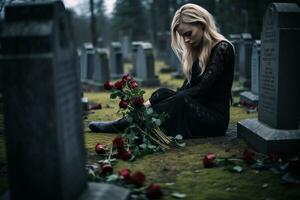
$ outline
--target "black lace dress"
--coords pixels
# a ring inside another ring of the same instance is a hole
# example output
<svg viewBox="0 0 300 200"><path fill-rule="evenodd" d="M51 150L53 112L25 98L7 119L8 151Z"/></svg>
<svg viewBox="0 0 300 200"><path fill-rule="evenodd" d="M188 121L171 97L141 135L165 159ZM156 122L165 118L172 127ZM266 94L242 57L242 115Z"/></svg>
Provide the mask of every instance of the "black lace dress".
<svg viewBox="0 0 300 200"><path fill-rule="evenodd" d="M201 76L199 65L197 60L193 63L192 70L192 77L189 84L186 79L181 88L176 92L167 88L160 88L153 93L149 99L153 109L159 113L166 112L169 116L168 118L162 125L168 135L173 136L180 134L185 138L212 136L224 135L229 123L229 113L231 97L231 88L233 79L234 67L234 51L232 45L225 41L221 41L213 47L206 69Z"/></svg>

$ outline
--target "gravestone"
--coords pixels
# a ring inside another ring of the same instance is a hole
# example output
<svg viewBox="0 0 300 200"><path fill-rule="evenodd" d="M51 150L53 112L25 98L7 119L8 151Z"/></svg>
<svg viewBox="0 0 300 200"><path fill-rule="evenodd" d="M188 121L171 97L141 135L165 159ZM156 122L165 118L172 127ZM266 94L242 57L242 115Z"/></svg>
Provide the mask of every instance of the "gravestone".
<svg viewBox="0 0 300 200"><path fill-rule="evenodd" d="M300 33L300 9L297 4L289 3L271 3L268 7L263 20L263 28L261 42L261 57L259 89L258 119L247 119L238 123L238 136L242 137L252 146L257 150L266 153L276 152L277 153L300 153L300 136L299 121L300 111L299 107L300 97L300 81L299 77L300 72L298 55L300 51L300 41L299 37Z"/></svg>
<svg viewBox="0 0 300 200"><path fill-rule="evenodd" d="M132 59L132 65L133 63L131 74L133 75L131 76L136 76L137 62L137 56L136 58L137 54L138 46L142 43L144 42L142 41L134 41L131 43Z"/></svg>
<svg viewBox="0 0 300 200"><path fill-rule="evenodd" d="M87 81L89 81L93 79L94 71L95 67L96 57L95 48L90 49L86 50L86 56L87 72Z"/></svg>
<svg viewBox="0 0 300 200"><path fill-rule="evenodd" d="M64 5L60 0L43 3L25 3L11 4L5 8L5 27L1 33L0 41L2 45L0 57L0 67L3 73L4 84L3 89L4 98L5 132L7 147L7 155L10 193L4 197L12 199L36 199L51 200L56 199L60 200L81 199L111 199L110 195L116 199L125 199L129 191L111 186L93 183L87 186L86 181L84 144L80 100L80 83L73 51L74 47L70 38L70 29L68 25Z"/></svg>
<svg viewBox="0 0 300 200"><path fill-rule="evenodd" d="M240 101L244 101L245 102L249 105L253 105L255 108L258 104L259 96L258 97L259 85L259 80L260 60L260 55L261 41L259 40L255 40L253 44L252 50L251 61L251 91L245 91L240 93Z"/></svg>
<svg viewBox="0 0 300 200"><path fill-rule="evenodd" d="M108 49L103 49L105 48L99 49L101 48L96 48L95 51L95 64L94 69L93 80L89 81L88 84L95 90L100 90L104 89L103 87L104 83L110 80L109 66L108 53Z"/></svg>
<svg viewBox="0 0 300 200"><path fill-rule="evenodd" d="M136 75L135 79L144 86L158 86L160 83L158 78L155 74L154 60L153 49L151 43L143 42L145 43L141 43L138 47L136 59L137 68L136 69Z"/></svg>
<svg viewBox="0 0 300 200"><path fill-rule="evenodd" d="M124 74L124 67L122 51L120 42L112 42L110 48L110 69L111 77L114 78L119 78L123 76Z"/></svg>
<svg viewBox="0 0 300 200"><path fill-rule="evenodd" d="M239 54L238 52L239 60L238 64L239 72L239 80L242 85L246 88L250 88L251 84L251 63L252 43L252 38L251 34L247 33L243 33L242 32L241 37L239 44Z"/></svg>
<svg viewBox="0 0 300 200"><path fill-rule="evenodd" d="M126 61L130 60L129 59L130 49L130 41L129 36L122 36L121 40L122 50L123 59Z"/></svg>
<svg viewBox="0 0 300 200"><path fill-rule="evenodd" d="M239 56L239 44L241 37L241 35L239 34L229 34L229 39L232 44L233 44L235 51L235 58L234 75L234 80L239 80L239 62L238 64Z"/></svg>
<svg viewBox="0 0 300 200"><path fill-rule="evenodd" d="M88 65L87 52L92 51L93 51L93 47L92 43L83 43L83 44L80 51L80 60L81 82L86 82L88 79L88 71L90 71L92 70L88 70Z"/></svg>

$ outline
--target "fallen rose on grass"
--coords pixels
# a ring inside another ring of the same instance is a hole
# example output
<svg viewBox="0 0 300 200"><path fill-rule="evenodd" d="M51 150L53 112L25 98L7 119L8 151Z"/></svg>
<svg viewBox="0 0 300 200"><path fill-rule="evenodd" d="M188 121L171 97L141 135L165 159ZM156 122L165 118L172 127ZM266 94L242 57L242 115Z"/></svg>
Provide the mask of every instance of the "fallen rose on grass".
<svg viewBox="0 0 300 200"><path fill-rule="evenodd" d="M105 164L101 165L101 166L98 173L102 176L106 176L110 174L112 174L113 170L113 167L109 164Z"/></svg>
<svg viewBox="0 0 300 200"><path fill-rule="evenodd" d="M112 142L113 146L114 147L118 149L122 149L122 151L125 147L124 144L125 146L123 138L120 136L116 136L113 140Z"/></svg>
<svg viewBox="0 0 300 200"><path fill-rule="evenodd" d="M119 176L123 178L122 179L126 184L130 184L131 183L131 179L130 175L131 171L129 169L125 168L125 169L120 170L118 173Z"/></svg>
<svg viewBox="0 0 300 200"><path fill-rule="evenodd" d="M208 154L204 156L202 162L203 160L203 166L206 168L213 167L214 165L214 161L216 158L215 154L209 153L211 154Z"/></svg>
<svg viewBox="0 0 300 200"><path fill-rule="evenodd" d="M156 184L151 184L146 190L146 196L150 199L161 199L163 197L163 193L162 193L160 185Z"/></svg>
<svg viewBox="0 0 300 200"><path fill-rule="evenodd" d="M95 152L98 154L105 154L106 152L106 150L105 145L98 143L95 145Z"/></svg>
<svg viewBox="0 0 300 200"><path fill-rule="evenodd" d="M118 150L118 152L115 157L123 160L126 161L130 160L132 158L132 154L130 150Z"/></svg>
<svg viewBox="0 0 300 200"><path fill-rule="evenodd" d="M131 183L138 187L139 187L143 186L146 180L146 177L143 172L137 171L135 172L133 172L130 177L131 181Z"/></svg>
<svg viewBox="0 0 300 200"><path fill-rule="evenodd" d="M255 155L256 155L254 151L251 149L248 148L244 150L243 155L243 160L248 164L253 164L255 161Z"/></svg>

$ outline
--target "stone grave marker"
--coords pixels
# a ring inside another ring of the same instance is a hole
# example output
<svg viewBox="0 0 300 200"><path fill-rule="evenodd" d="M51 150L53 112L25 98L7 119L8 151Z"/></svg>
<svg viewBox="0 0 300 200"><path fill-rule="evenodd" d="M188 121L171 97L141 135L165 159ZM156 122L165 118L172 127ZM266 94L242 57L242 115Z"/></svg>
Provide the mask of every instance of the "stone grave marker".
<svg viewBox="0 0 300 200"><path fill-rule="evenodd" d="M260 60L260 55L261 41L259 40L255 40L253 44L252 50L251 61L251 90L249 91L245 91L240 93L240 100L245 102L250 105L256 106L258 105L259 95L258 97L259 85L259 80Z"/></svg>
<svg viewBox="0 0 300 200"><path fill-rule="evenodd" d="M250 88L251 84L251 63L252 43L252 37L250 33L243 33L242 32L241 37L239 44L239 54L238 52L239 60L238 64L239 72L239 80L242 85L246 88Z"/></svg>
<svg viewBox="0 0 300 200"><path fill-rule="evenodd" d="M165 48L164 53L163 53L166 66L162 68L161 68L160 72L162 73L177 72L181 66L180 62L177 57L173 51L171 47L171 33L169 32L165 32L165 39L164 43L166 43L166 47Z"/></svg>
<svg viewBox="0 0 300 200"><path fill-rule="evenodd" d="M132 73L131 71L132 76L136 76L137 60L137 56L136 58L137 54L138 46L144 42L142 41L134 41L131 43L132 59Z"/></svg>
<svg viewBox="0 0 300 200"><path fill-rule="evenodd" d="M1 33L0 40L2 47L0 57L0 67L4 75L3 95L5 120L4 124L7 147L7 155L10 192L5 195L5 199L40 199L47 200L60 199L64 200L79 199L126 199L128 191L124 189L110 185L93 183L86 185L85 158L81 109L80 102L80 85L79 78L74 60L73 45L70 39L70 29L68 25L64 5L60 0L48 2L11 4L5 8L5 27Z"/></svg>
<svg viewBox="0 0 300 200"><path fill-rule="evenodd" d="M95 66L94 70L93 81L90 82L91 86L93 86L96 90L100 90L103 89L103 84L109 80L110 80L109 66L108 53L108 49L103 49L105 48L99 49L101 48L96 48L95 51Z"/></svg>
<svg viewBox="0 0 300 200"><path fill-rule="evenodd" d="M138 47L136 59L137 68L136 69L136 80L140 82L143 86L158 86L160 83L158 78L155 74L155 68L154 66L155 62L153 52L152 44L151 43L143 42L145 43L141 43Z"/></svg>
<svg viewBox="0 0 300 200"><path fill-rule="evenodd" d="M125 60L129 60L130 54L129 56L130 52L130 41L129 36L122 36L121 40L122 50L123 59Z"/></svg>
<svg viewBox="0 0 300 200"><path fill-rule="evenodd" d="M300 41L299 37L300 33L300 9L297 4L291 3L271 3L268 7L263 20L263 25L261 37L261 56L259 91L258 119L247 119L238 123L238 136L242 137L252 146L257 150L266 153L300 153L300 136L299 121L300 111L299 107L300 97L300 81L299 77L300 72L298 55L300 51Z"/></svg>
<svg viewBox="0 0 300 200"><path fill-rule="evenodd" d="M88 71L92 71L90 70L88 70L88 64L87 53L88 51L92 51L93 50L93 46L92 43L83 43L83 44L80 51L80 68L81 74L80 72L81 76L80 75L81 79L81 82L86 82L88 79Z"/></svg>
<svg viewBox="0 0 300 200"><path fill-rule="evenodd" d="M232 44L233 44L235 51L235 59L234 76L234 80L239 80L239 65L238 60L239 56L238 52L239 54L239 42L241 38L241 35L239 34L229 34L229 39Z"/></svg>
<svg viewBox="0 0 300 200"><path fill-rule="evenodd" d="M110 48L110 69L111 77L114 78L119 78L123 76L124 74L124 67L122 51L120 42L112 42Z"/></svg>

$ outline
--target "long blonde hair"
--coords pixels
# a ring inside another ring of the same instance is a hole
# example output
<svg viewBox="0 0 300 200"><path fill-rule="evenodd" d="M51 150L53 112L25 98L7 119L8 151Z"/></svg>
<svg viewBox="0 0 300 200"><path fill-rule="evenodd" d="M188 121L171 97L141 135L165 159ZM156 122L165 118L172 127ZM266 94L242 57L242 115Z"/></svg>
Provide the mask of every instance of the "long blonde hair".
<svg viewBox="0 0 300 200"><path fill-rule="evenodd" d="M199 65L201 69L201 74L203 73L208 62L209 57L212 49L215 44L222 40L228 40L224 36L219 33L218 32L213 16L209 12L203 8L195 4L188 3L179 8L176 12L173 18L171 26L172 40L171 45L173 50L180 60L183 66L183 71L189 83L191 79L191 70L193 62L193 54L192 49L188 48L185 44L183 37L181 37L177 31L177 28L180 23L193 24L197 23L202 24L204 28L202 41L200 44L199 54L197 56L199 61Z"/></svg>

